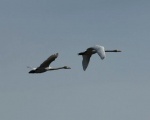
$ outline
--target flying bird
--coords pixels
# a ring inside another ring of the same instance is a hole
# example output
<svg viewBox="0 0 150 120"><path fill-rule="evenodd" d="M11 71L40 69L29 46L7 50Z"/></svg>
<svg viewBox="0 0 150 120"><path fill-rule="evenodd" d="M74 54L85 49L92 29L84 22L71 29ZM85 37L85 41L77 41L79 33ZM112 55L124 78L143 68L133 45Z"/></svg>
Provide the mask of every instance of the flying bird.
<svg viewBox="0 0 150 120"><path fill-rule="evenodd" d="M94 47L87 48L87 50L83 52L78 53L78 55L82 55L83 58L82 62L83 70L85 71L88 66L90 59L91 56L96 53L99 55L102 60L106 57L105 51L106 52L121 52L121 50L105 50L105 48L104 47L99 45L95 45Z"/></svg>
<svg viewBox="0 0 150 120"><path fill-rule="evenodd" d="M36 68L32 68L31 72L30 70L29 73L42 73L48 71L54 70L65 69L72 69L70 67L66 66L54 68L49 66L58 56L58 53L52 55L48 58L46 58L48 59L44 61L40 66ZM32 67L27 67L30 68Z"/></svg>

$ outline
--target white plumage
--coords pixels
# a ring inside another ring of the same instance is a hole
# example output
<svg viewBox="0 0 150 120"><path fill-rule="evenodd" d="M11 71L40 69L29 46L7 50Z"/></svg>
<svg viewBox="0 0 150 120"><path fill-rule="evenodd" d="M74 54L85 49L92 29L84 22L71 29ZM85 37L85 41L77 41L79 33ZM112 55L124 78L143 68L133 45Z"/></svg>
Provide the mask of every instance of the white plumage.
<svg viewBox="0 0 150 120"><path fill-rule="evenodd" d="M83 59L82 62L83 70L85 71L88 66L90 59L91 56L96 53L99 55L102 60L106 57L106 53L104 52L122 52L119 50L105 50L105 48L104 47L99 45L95 45L95 46L89 48L88 47L86 51L78 53L78 55L82 55Z"/></svg>

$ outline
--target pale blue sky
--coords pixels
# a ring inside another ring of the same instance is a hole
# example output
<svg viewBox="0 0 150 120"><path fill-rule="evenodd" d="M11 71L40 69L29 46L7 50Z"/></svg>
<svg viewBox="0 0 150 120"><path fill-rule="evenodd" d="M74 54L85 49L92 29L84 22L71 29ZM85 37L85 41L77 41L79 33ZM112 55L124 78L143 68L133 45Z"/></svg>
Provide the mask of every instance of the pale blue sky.
<svg viewBox="0 0 150 120"><path fill-rule="evenodd" d="M1 0L0 3L0 84L0 119L3 120L149 120L150 116L150 86L150 57L149 53L150 37L150 1L146 0L61 0ZM84 72L81 64L82 58L76 54L79 53L96 44L103 45L107 49L119 49L123 51L122 53L107 53L107 57L102 62L98 55L93 55L86 71ZM34 75L28 74L29 69L25 66L31 66L36 67L49 56L58 52L60 56L51 65L55 67L67 65L71 67L71 70L65 70L53 71Z"/></svg>

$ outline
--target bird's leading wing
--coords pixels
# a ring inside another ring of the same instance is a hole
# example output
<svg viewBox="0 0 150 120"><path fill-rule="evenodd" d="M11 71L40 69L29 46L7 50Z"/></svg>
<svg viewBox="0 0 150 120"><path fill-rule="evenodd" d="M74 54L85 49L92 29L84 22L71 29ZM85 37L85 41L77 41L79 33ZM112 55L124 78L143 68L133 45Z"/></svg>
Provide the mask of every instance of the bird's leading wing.
<svg viewBox="0 0 150 120"><path fill-rule="evenodd" d="M85 71L88 66L90 59L91 55L82 55L83 59L82 62L83 70Z"/></svg>
<svg viewBox="0 0 150 120"><path fill-rule="evenodd" d="M105 50L103 46L95 45L96 46L92 47L95 51L96 49L97 54L99 55L101 59L104 59L106 57Z"/></svg>
<svg viewBox="0 0 150 120"><path fill-rule="evenodd" d="M58 53L52 55L48 58L46 58L48 59L44 61L38 68L44 68L49 67L50 63L54 61L58 56Z"/></svg>

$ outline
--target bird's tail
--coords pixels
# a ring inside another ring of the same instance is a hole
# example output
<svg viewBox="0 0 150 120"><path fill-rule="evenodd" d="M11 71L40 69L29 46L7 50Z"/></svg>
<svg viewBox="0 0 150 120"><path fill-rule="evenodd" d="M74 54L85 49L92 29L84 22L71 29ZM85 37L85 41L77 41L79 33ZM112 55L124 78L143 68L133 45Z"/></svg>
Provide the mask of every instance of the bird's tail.
<svg viewBox="0 0 150 120"><path fill-rule="evenodd" d="M29 66L27 66L27 68L31 69L35 69L33 67Z"/></svg>
<svg viewBox="0 0 150 120"><path fill-rule="evenodd" d="M82 52L78 53L78 55L84 55L85 53L86 52Z"/></svg>

